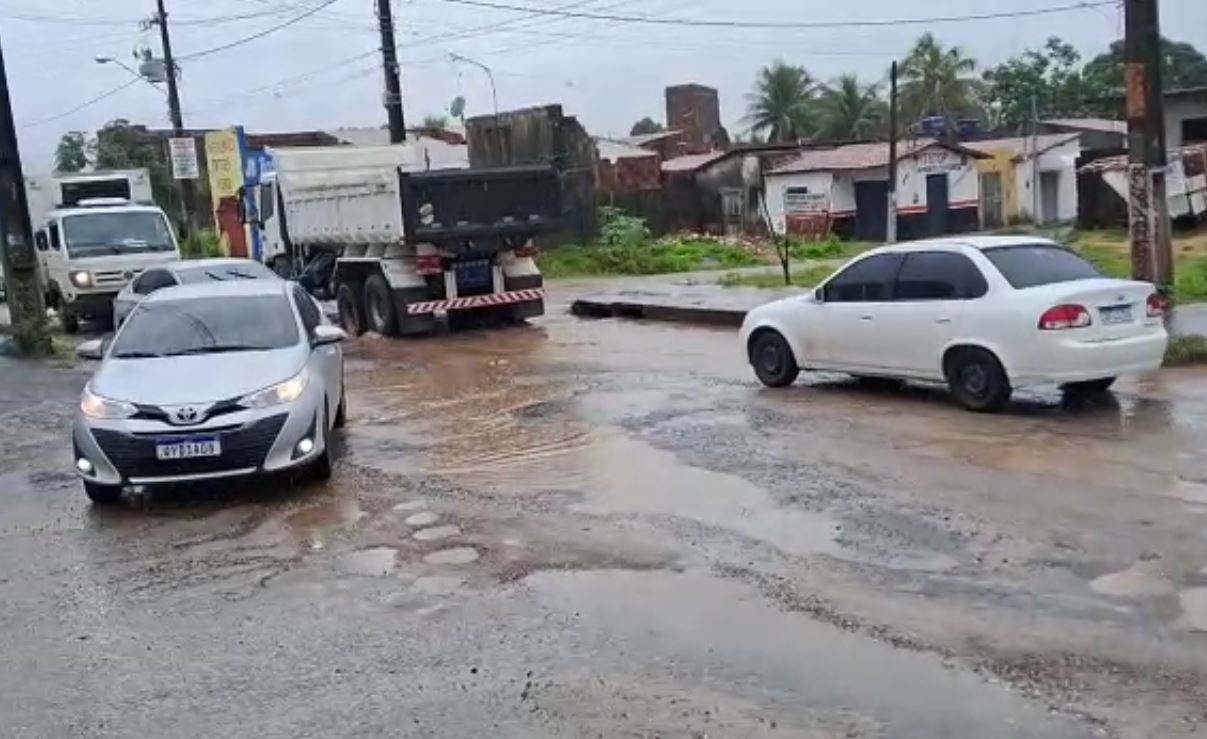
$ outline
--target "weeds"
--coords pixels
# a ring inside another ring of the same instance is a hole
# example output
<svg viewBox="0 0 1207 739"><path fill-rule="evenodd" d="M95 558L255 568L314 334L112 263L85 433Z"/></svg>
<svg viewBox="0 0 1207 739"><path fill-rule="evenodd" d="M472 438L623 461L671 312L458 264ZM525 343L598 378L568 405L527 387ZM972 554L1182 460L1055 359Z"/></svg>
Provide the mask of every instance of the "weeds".
<svg viewBox="0 0 1207 739"><path fill-rule="evenodd" d="M181 256L186 259L216 258L224 255L219 234L214 229L199 229L187 238L183 239L180 244Z"/></svg>
<svg viewBox="0 0 1207 739"><path fill-rule="evenodd" d="M1172 337L1169 342L1164 360L1166 366L1174 366L1203 363L1207 362L1207 337L1198 335Z"/></svg>
<svg viewBox="0 0 1207 739"><path fill-rule="evenodd" d="M718 282L721 286L732 287L785 288L782 275L777 272L773 273L751 274L745 275L733 273L722 276ZM825 280L835 271L835 267L824 265L812 265L803 269L794 270L791 274L791 286L810 288L815 286Z"/></svg>

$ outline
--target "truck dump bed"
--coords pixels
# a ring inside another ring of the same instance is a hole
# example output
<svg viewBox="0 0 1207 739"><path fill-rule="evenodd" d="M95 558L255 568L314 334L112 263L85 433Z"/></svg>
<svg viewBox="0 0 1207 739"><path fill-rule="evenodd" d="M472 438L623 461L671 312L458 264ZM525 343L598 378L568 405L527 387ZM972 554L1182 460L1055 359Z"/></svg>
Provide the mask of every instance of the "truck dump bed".
<svg viewBox="0 0 1207 739"><path fill-rule="evenodd" d="M409 243L439 243L449 241L515 236L530 237L556 229L560 210L558 174L551 168L538 165L474 170L448 170L400 174L404 229Z"/></svg>

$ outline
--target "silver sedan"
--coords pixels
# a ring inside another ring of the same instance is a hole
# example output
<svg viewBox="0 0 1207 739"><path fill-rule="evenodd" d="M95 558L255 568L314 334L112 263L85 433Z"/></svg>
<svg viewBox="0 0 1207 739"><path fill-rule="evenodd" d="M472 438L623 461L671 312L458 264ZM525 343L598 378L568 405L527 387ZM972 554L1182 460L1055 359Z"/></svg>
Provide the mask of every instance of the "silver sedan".
<svg viewBox="0 0 1207 739"><path fill-rule="evenodd" d="M329 433L344 424L346 413L343 379L342 329L326 324L317 303L297 284L278 280L238 280L162 289L142 300L110 342L88 341L77 350L81 357L102 360L82 395L73 430L73 461L88 496L97 504L117 503L125 486L165 484L287 471L326 480L331 471Z"/></svg>
<svg viewBox="0 0 1207 739"><path fill-rule="evenodd" d="M274 271L256 261L243 258L213 258L211 259L183 260L149 268L127 283L121 292L115 297L113 307L113 325L119 328L137 304L153 292L169 287L210 282L250 279L280 280Z"/></svg>

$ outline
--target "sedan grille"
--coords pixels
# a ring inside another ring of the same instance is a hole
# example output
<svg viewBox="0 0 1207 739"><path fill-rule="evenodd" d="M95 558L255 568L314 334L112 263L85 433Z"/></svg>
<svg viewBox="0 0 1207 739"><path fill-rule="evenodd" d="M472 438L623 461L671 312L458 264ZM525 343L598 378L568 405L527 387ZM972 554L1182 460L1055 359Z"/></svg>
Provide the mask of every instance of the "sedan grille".
<svg viewBox="0 0 1207 739"><path fill-rule="evenodd" d="M124 479L207 474L261 467L289 414L280 414L239 427L193 433L192 435L220 438L221 454L215 457L171 460L158 460L156 454L156 437L185 438L191 434L167 430L157 435L138 435L96 428L92 432L101 449Z"/></svg>

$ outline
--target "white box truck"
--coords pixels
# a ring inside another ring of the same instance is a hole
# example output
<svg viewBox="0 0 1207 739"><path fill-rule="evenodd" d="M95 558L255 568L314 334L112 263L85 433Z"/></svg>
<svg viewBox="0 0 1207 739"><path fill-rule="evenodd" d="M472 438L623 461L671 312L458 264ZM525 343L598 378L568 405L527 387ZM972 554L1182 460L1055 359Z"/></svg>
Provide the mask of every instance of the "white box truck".
<svg viewBox="0 0 1207 739"><path fill-rule="evenodd" d="M422 149L413 144L382 147L324 147L269 150L270 162L254 195L258 213L253 226L259 228L265 262L294 277L319 297L335 297L343 326L355 336L369 329L384 335L427 333L457 314L490 313L517 320L544 314L543 280L536 265L534 238L557 228L560 186L554 169L546 167L429 170Z"/></svg>
<svg viewBox="0 0 1207 739"><path fill-rule="evenodd" d="M57 310L65 332L76 333L81 317L111 321L113 297L147 267L180 259L178 244L166 214L153 204L149 175L145 169L128 170L32 176L26 178L27 199L39 257L40 276L48 306Z"/></svg>

